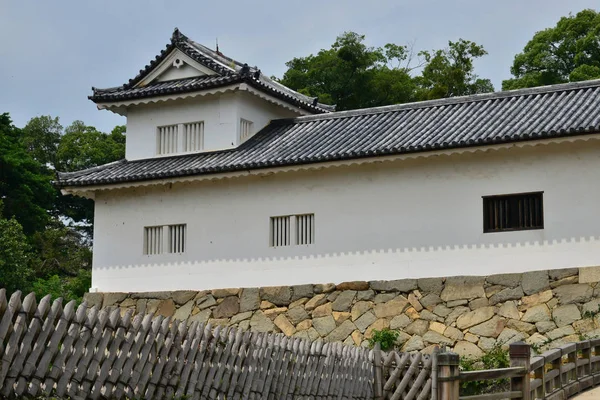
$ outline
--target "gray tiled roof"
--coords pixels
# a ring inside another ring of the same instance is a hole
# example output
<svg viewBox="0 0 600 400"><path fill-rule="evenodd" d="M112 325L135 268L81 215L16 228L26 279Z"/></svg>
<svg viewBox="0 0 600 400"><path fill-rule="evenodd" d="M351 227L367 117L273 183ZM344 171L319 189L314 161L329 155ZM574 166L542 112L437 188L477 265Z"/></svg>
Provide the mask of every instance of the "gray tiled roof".
<svg viewBox="0 0 600 400"><path fill-rule="evenodd" d="M280 84L265 76L256 68L251 67L223 55L189 39L175 28L171 41L159 55L141 70L137 76L122 86L104 89L92 88L94 94L88 98L97 103L106 103L164 95L202 90L243 82L283 100L314 113L322 113L334 111L334 107L316 102L316 99L303 95ZM164 82L152 83L142 87L135 86L167 57L173 49L178 49L199 63L214 71L216 75L193 78L180 79Z"/></svg>
<svg viewBox="0 0 600 400"><path fill-rule="evenodd" d="M197 175L369 157L514 142L595 133L600 132L600 80L488 94L317 115L274 121L242 145L232 150L129 161L125 160L83 171L59 174L59 183L63 186L77 186L158 179L168 177Z"/></svg>

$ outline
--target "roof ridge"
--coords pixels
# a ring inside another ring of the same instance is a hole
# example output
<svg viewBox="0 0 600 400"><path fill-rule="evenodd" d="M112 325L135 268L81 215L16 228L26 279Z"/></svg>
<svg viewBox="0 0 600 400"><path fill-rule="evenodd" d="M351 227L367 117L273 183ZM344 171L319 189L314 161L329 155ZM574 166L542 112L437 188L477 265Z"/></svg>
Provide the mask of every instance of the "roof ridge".
<svg viewBox="0 0 600 400"><path fill-rule="evenodd" d="M304 116L274 120L273 122L283 124L292 123L309 122L315 120L323 120L374 114L404 110L417 109L482 101L524 96L558 92L562 91L600 87L600 79L591 80L550 85L536 87L484 93L431 100L420 101L375 107L342 111L338 111L322 114Z"/></svg>
<svg viewBox="0 0 600 400"><path fill-rule="evenodd" d="M64 178L74 178L86 175L86 174L95 172L100 171L115 165L128 162L125 158L120 160L114 161L106 164L100 165L77 171L69 172L63 172L57 171L57 176L58 174L59 179Z"/></svg>

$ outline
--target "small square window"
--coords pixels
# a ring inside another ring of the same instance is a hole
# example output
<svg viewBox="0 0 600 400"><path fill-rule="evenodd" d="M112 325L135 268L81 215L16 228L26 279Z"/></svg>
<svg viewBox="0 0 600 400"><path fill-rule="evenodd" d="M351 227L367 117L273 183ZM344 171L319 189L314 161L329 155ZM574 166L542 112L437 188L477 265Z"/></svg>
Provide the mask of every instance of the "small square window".
<svg viewBox="0 0 600 400"><path fill-rule="evenodd" d="M544 229L543 206L543 192L535 192L533 193L527 193L506 195L490 196L483 196L484 233L508 231Z"/></svg>
<svg viewBox="0 0 600 400"><path fill-rule="evenodd" d="M315 227L314 223L315 219L314 214L301 214L297 215L270 217L270 247L278 247L294 245L305 245L314 244L315 232Z"/></svg>
<svg viewBox="0 0 600 400"><path fill-rule="evenodd" d="M144 246L143 253L146 255L154 255L166 253L184 253L186 250L186 224L179 224L175 225L170 225L147 227L144 228Z"/></svg>

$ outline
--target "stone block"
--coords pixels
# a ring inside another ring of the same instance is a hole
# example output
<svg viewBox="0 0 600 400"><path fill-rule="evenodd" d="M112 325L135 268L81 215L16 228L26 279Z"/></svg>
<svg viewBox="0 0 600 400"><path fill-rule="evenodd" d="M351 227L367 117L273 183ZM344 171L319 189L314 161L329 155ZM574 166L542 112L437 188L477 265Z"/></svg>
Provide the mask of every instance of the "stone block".
<svg viewBox="0 0 600 400"><path fill-rule="evenodd" d="M334 291L336 287L336 285L332 283L328 283L326 284L317 284L313 286L314 293L318 294L325 293L329 293Z"/></svg>
<svg viewBox="0 0 600 400"><path fill-rule="evenodd" d="M521 306L520 308L522 312L533 306L540 304L545 303L551 300L553 296L552 290L547 290L542 292L528 296L523 297Z"/></svg>
<svg viewBox="0 0 600 400"><path fill-rule="evenodd" d="M97 293L86 292L83 296L83 301L87 302L87 307L90 308L96 306L100 308L103 304L103 293Z"/></svg>
<svg viewBox="0 0 600 400"><path fill-rule="evenodd" d="M229 323L229 319L227 318L223 318L219 319L209 319L208 324L212 325L213 327L220 326L227 326Z"/></svg>
<svg viewBox="0 0 600 400"><path fill-rule="evenodd" d="M414 307L416 311L420 312L423 308L417 297L414 293L410 293L408 296L408 300L410 304Z"/></svg>
<svg viewBox="0 0 600 400"><path fill-rule="evenodd" d="M269 317L265 315L263 311L256 311L250 320L250 330L257 332L271 332L275 329L275 325Z"/></svg>
<svg viewBox="0 0 600 400"><path fill-rule="evenodd" d="M211 316L211 310L209 309L205 309L194 315L190 317L189 317L187 321L188 325L192 324L194 322L203 323L203 324L207 323Z"/></svg>
<svg viewBox="0 0 600 400"><path fill-rule="evenodd" d="M404 297L400 295L393 299L385 303L375 305L374 310L375 315L379 318L393 317L398 315L402 313L406 308L408 304L408 300Z"/></svg>
<svg viewBox="0 0 600 400"><path fill-rule="evenodd" d="M413 290L417 289L417 279L400 279L402 280L380 281L370 281L369 284L371 289L376 291L395 292L409 292Z"/></svg>
<svg viewBox="0 0 600 400"><path fill-rule="evenodd" d="M156 312L157 315L161 315L165 317L171 317L174 315L175 311L175 305L172 299L165 299L167 300L162 300L159 305Z"/></svg>
<svg viewBox="0 0 600 400"><path fill-rule="evenodd" d="M486 297L490 298L492 296L495 294L496 294L505 289L507 287L505 287L501 285L495 285L487 287L486 286L485 291Z"/></svg>
<svg viewBox="0 0 600 400"><path fill-rule="evenodd" d="M420 299L419 300L422 306L428 309L430 309L443 302L443 301L439 296L439 295L432 293L428 294L427 294Z"/></svg>
<svg viewBox="0 0 600 400"><path fill-rule="evenodd" d="M335 311L350 311L353 302L355 298L357 292L353 290L347 290L340 293L332 304L332 309Z"/></svg>
<svg viewBox="0 0 600 400"><path fill-rule="evenodd" d="M470 301L469 304L470 309L473 310L489 306L490 304L487 298L483 297L485 298L478 298Z"/></svg>
<svg viewBox="0 0 600 400"><path fill-rule="evenodd" d="M103 299L102 308L104 308L112 306L117 305L127 298L128 294L129 293L108 292L107 293L103 293Z"/></svg>
<svg viewBox="0 0 600 400"><path fill-rule="evenodd" d="M453 352L458 354L461 358L470 359L478 359L482 357L484 353L479 347L472 343L467 341L460 341L456 343L453 349Z"/></svg>
<svg viewBox="0 0 600 400"><path fill-rule="evenodd" d="M479 339L477 336L467 332L467 333L464 334L464 339L472 343L476 343L480 340Z"/></svg>
<svg viewBox="0 0 600 400"><path fill-rule="evenodd" d="M174 302L178 305L184 305L195 297L197 293L196 291L175 291L173 292L172 293L172 298Z"/></svg>
<svg viewBox="0 0 600 400"><path fill-rule="evenodd" d="M552 319L556 324L558 328L560 328L566 325L569 325L576 321L581 319L581 315L578 307L574 304L568 304L566 305L560 306L554 309L552 313Z"/></svg>
<svg viewBox="0 0 600 400"><path fill-rule="evenodd" d="M507 345L524 339L528 336L517 330L512 329L507 327L507 328L503 329L499 336L497 338L497 342L501 345Z"/></svg>
<svg viewBox="0 0 600 400"><path fill-rule="evenodd" d="M290 308L287 312L287 316L291 323L295 325L300 323L301 322L310 318L308 314L303 307L299 306L292 308Z"/></svg>
<svg viewBox="0 0 600 400"><path fill-rule="evenodd" d="M490 285L499 285L511 288L514 287L520 286L522 278L522 274L518 273L510 273L508 274L501 274L493 275L486 277L486 282Z"/></svg>
<svg viewBox="0 0 600 400"><path fill-rule="evenodd" d="M495 312L494 307L485 307L472 311L468 312L458 317L456 324L459 329L466 329L471 327L482 323L489 320L494 316Z"/></svg>
<svg viewBox="0 0 600 400"><path fill-rule="evenodd" d="M566 269L558 269L550 270L548 271L550 279L555 280L559 280L568 277L574 276L578 276L579 274L579 268L570 268Z"/></svg>
<svg viewBox="0 0 600 400"><path fill-rule="evenodd" d="M490 297L489 302L490 305L494 305L500 303L510 300L517 300L521 299L524 295L524 293L521 287L519 286L513 288L506 288L495 294Z"/></svg>
<svg viewBox="0 0 600 400"><path fill-rule="evenodd" d="M520 318L520 314L514 301L507 301L507 302L501 305L498 311L498 315L511 319L519 320Z"/></svg>
<svg viewBox="0 0 600 400"><path fill-rule="evenodd" d="M190 300L186 303L177 309L174 314L173 319L181 321L186 320L191 316L191 313L194 306L194 302L190 297Z"/></svg>
<svg viewBox="0 0 600 400"><path fill-rule="evenodd" d="M560 327L554 330L547 332L546 335L550 340L554 340L570 335L575 334L575 331L573 327L569 325L565 325L567 326Z"/></svg>
<svg viewBox="0 0 600 400"><path fill-rule="evenodd" d="M447 326L441 323L437 322L431 322L429 328L430 330L438 333L442 335L443 335L445 331L447 328Z"/></svg>
<svg viewBox="0 0 600 400"><path fill-rule="evenodd" d="M545 333L552 330L557 328L556 324L552 321L540 321L542 322L537 322L535 325L538 332L541 333Z"/></svg>
<svg viewBox="0 0 600 400"><path fill-rule="evenodd" d="M165 300L171 298L171 292L169 291L162 291L158 292L139 292L131 293L131 298L136 299L148 299Z"/></svg>
<svg viewBox="0 0 600 400"><path fill-rule="evenodd" d="M313 318L313 325L314 329L318 332L321 337L325 337L335 329L336 325L335 321L331 315L319 318Z"/></svg>
<svg viewBox="0 0 600 400"><path fill-rule="evenodd" d="M260 288L244 288L241 293L240 298L240 312L252 311L260 309Z"/></svg>
<svg viewBox="0 0 600 400"><path fill-rule="evenodd" d="M264 310L262 310L263 315L264 315L273 320L279 315L284 313L288 311L288 307L278 307L276 308L272 308Z"/></svg>
<svg viewBox="0 0 600 400"><path fill-rule="evenodd" d="M211 291L212 295L216 298L223 298L233 296L238 296L240 292L240 288L225 288L221 289L214 289Z"/></svg>
<svg viewBox="0 0 600 400"><path fill-rule="evenodd" d="M315 295L314 294L314 286L311 284L306 284L302 285L297 285L291 286L292 295L291 297L291 301L295 301L304 297L310 298Z"/></svg>
<svg viewBox="0 0 600 400"><path fill-rule="evenodd" d="M597 314L600 312L600 299L596 298L584 304L583 303L582 312L584 315Z"/></svg>
<svg viewBox="0 0 600 400"><path fill-rule="evenodd" d="M578 282L578 276L570 276L572 277L567 277L550 283L550 287L553 289L560 286L566 285L577 284Z"/></svg>
<svg viewBox="0 0 600 400"><path fill-rule="evenodd" d="M196 299L196 306L201 310L211 307L216 305L217 303L213 295L209 294L207 295Z"/></svg>
<svg viewBox="0 0 600 400"><path fill-rule="evenodd" d="M536 327L534 324L521 321L520 321L516 319L508 319L506 325L507 327L528 334L528 335L533 333L536 331Z"/></svg>
<svg viewBox="0 0 600 400"><path fill-rule="evenodd" d="M591 267L585 267L579 268L579 283L589 283L600 282L600 266L593 266Z"/></svg>
<svg viewBox="0 0 600 400"><path fill-rule="evenodd" d="M366 301L373 300L375 296L375 292L374 291L369 289L369 290L358 291L357 294L356 299L359 301L363 300Z"/></svg>
<svg viewBox="0 0 600 400"><path fill-rule="evenodd" d="M148 300L146 299L138 299L136 303L136 312L139 314L145 314L147 310L147 306Z"/></svg>
<svg viewBox="0 0 600 400"><path fill-rule="evenodd" d="M447 307L442 304L437 304L433 309L433 313L441 317L447 317L452 311L453 310Z"/></svg>
<svg viewBox="0 0 600 400"><path fill-rule="evenodd" d="M261 299L266 300L278 306L282 306L287 305L291 302L291 291L290 287L286 286L279 286L275 287L264 287L260 289Z"/></svg>
<svg viewBox="0 0 600 400"><path fill-rule="evenodd" d="M454 308L460 306L464 306L468 305L468 300L464 299L459 300L447 301L446 306L450 308Z"/></svg>
<svg viewBox="0 0 600 400"><path fill-rule="evenodd" d="M533 294L549 289L549 280L548 271L544 270L545 271L535 271L524 273L522 276L522 288L525 294L529 295Z"/></svg>
<svg viewBox="0 0 600 400"><path fill-rule="evenodd" d="M427 310L423 310L420 314L420 318L424 320L432 321L436 321L439 319L443 320L443 318L439 317L433 313Z"/></svg>
<svg viewBox="0 0 600 400"><path fill-rule="evenodd" d="M326 303L316 308L312 311L312 317L315 318L324 317L332 314L333 309L332 308L332 303Z"/></svg>
<svg viewBox="0 0 600 400"><path fill-rule="evenodd" d="M369 326L377 320L376 316L371 312L369 311L365 313L355 321L354 322L358 330L362 333L364 333Z"/></svg>
<svg viewBox="0 0 600 400"><path fill-rule="evenodd" d="M297 331L306 330L312 327L313 325L312 320L310 319L308 319L298 323L296 327Z"/></svg>
<svg viewBox="0 0 600 400"><path fill-rule="evenodd" d="M412 307L407 308L404 313L410 318L413 320L419 319L420 318L420 314L411 306Z"/></svg>
<svg viewBox="0 0 600 400"><path fill-rule="evenodd" d="M349 337L356 329L356 327L351 321L347 320L342 323L342 324L338 326L330 333L325 337L325 341L329 342L333 342L342 341Z"/></svg>
<svg viewBox="0 0 600 400"><path fill-rule="evenodd" d="M240 313L233 316L230 320L230 325L238 324L238 323L243 321L248 320L252 317L253 313L252 311L248 311L246 312Z"/></svg>
<svg viewBox="0 0 600 400"><path fill-rule="evenodd" d="M573 322L572 326L577 333L586 333L591 331L595 329L596 327L594 321L591 319L587 318L585 319L584 319Z"/></svg>
<svg viewBox="0 0 600 400"><path fill-rule="evenodd" d="M443 289L444 284L443 283L443 278L421 278L417 280L417 285L420 291L424 293L434 294L439 296Z"/></svg>
<svg viewBox="0 0 600 400"><path fill-rule="evenodd" d="M505 327L506 321L505 319L498 316L494 316L493 318L487 321L473 327L469 328L469 332L470 332L481 337L489 337L496 338L502 331Z"/></svg>
<svg viewBox="0 0 600 400"><path fill-rule="evenodd" d="M295 332L296 334L296 329L292 323L287 319L285 315L281 314L275 318L274 323L286 336L292 336Z"/></svg>
<svg viewBox="0 0 600 400"><path fill-rule="evenodd" d="M528 309L524 315L521 320L525 322L532 323L536 323L542 321L550 321L550 311L546 305L547 304L538 304Z"/></svg>
<svg viewBox="0 0 600 400"><path fill-rule="evenodd" d="M308 301L304 306L307 311L311 311L315 309L317 307L323 304L327 301L326 299L326 295L324 294L317 294Z"/></svg>
<svg viewBox="0 0 600 400"><path fill-rule="evenodd" d="M121 302L119 306L122 308L135 307L136 303L137 305L137 300L131 298L127 298Z"/></svg>
<svg viewBox="0 0 600 400"><path fill-rule="evenodd" d="M455 300L469 300L480 297L485 297L484 284L484 277L476 277L464 276L462 277L455 277L447 278L446 281L445 286L441 294L441 299L447 302Z"/></svg>
<svg viewBox="0 0 600 400"><path fill-rule="evenodd" d="M477 342L479 348L485 352L488 352L492 350L497 344L497 343L496 339L492 338L483 337Z"/></svg>
<svg viewBox="0 0 600 400"><path fill-rule="evenodd" d="M455 322L456 322L457 318L464 314L465 314L471 310L467 307L462 306L458 306L453 309L451 313L447 316L445 320L445 324L449 326L450 325Z"/></svg>
<svg viewBox="0 0 600 400"><path fill-rule="evenodd" d="M356 330L352 332L351 336L355 346L359 346L363 340L364 339L362 333L358 330Z"/></svg>
<svg viewBox="0 0 600 400"><path fill-rule="evenodd" d="M343 282L337 285L336 286L336 290L343 291L347 290L360 291L364 291L369 290L369 283L365 281L352 281L348 282Z"/></svg>
<svg viewBox="0 0 600 400"><path fill-rule="evenodd" d="M401 350L403 352L409 352L418 351L424 349L425 347L422 337L421 337L417 335L413 335L410 339L406 341Z"/></svg>
<svg viewBox="0 0 600 400"><path fill-rule="evenodd" d="M347 312L343 312L333 311L332 315L337 325L339 325L343 323L345 321L350 319L351 317L351 313Z"/></svg>
<svg viewBox="0 0 600 400"><path fill-rule="evenodd" d="M263 310L274 308L276 307L276 305L268 301L264 300L260 302L260 309Z"/></svg>
<svg viewBox="0 0 600 400"><path fill-rule="evenodd" d="M403 330L407 333L411 335L416 335L421 336L425 334L429 329L429 323L428 321L420 320L416 320L409 325Z"/></svg>
<svg viewBox="0 0 600 400"><path fill-rule="evenodd" d="M157 299L150 299L146 301L146 313L156 313L162 301Z"/></svg>
<svg viewBox="0 0 600 400"><path fill-rule="evenodd" d="M366 312L366 311L371 309L373 305L373 303L369 301L357 301L353 306L351 310L351 314L352 320L353 322Z"/></svg>
<svg viewBox="0 0 600 400"><path fill-rule="evenodd" d="M458 329L453 327L447 327L443 334L447 337L456 341L465 339L464 338L464 334ZM475 335L470 335L473 336Z"/></svg>
<svg viewBox="0 0 600 400"><path fill-rule="evenodd" d="M409 317L404 314L402 314L393 318L390 322L390 329L395 330L402 329L409 325L412 321Z"/></svg>
<svg viewBox="0 0 600 400"><path fill-rule="evenodd" d="M218 319L227 318L231 317L236 314L239 313L240 309L239 304L239 300L237 296L229 296L224 299L213 311L213 317Z"/></svg>
<svg viewBox="0 0 600 400"><path fill-rule="evenodd" d="M381 293L374 296L374 303L377 304L384 303L393 299L397 296L397 293Z"/></svg>
<svg viewBox="0 0 600 400"><path fill-rule="evenodd" d="M422 337L424 342L427 342L432 344L436 344L452 346L453 345L455 341L452 339L448 338L437 332L430 330L429 330Z"/></svg>
<svg viewBox="0 0 600 400"><path fill-rule="evenodd" d="M405 343L411 338L411 336L404 332L400 331L398 332L398 336L395 343L398 347L402 346Z"/></svg>
<svg viewBox="0 0 600 400"><path fill-rule="evenodd" d="M559 303L565 305L563 304L582 303L588 302L592 299L593 293L593 289L590 285L586 284L574 284L570 285L566 285L558 287L553 290L554 295L558 298Z"/></svg>

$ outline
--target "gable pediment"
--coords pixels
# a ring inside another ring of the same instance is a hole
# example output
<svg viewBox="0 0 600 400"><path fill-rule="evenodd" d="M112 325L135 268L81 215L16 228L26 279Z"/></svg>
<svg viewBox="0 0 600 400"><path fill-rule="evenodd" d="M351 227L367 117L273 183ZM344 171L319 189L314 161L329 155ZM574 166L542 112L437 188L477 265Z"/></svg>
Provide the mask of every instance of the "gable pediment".
<svg viewBox="0 0 600 400"><path fill-rule="evenodd" d="M160 82L211 75L218 75L218 73L197 62L180 50L175 47L167 57L150 72L146 76L146 77L136 84L135 87L143 87L155 82Z"/></svg>

